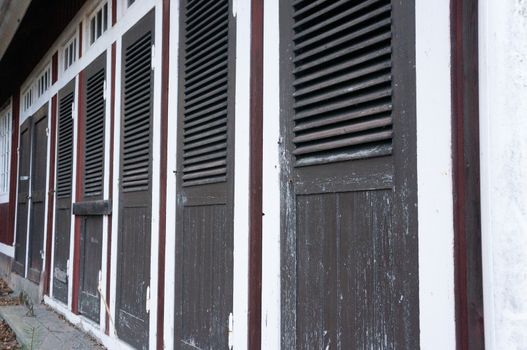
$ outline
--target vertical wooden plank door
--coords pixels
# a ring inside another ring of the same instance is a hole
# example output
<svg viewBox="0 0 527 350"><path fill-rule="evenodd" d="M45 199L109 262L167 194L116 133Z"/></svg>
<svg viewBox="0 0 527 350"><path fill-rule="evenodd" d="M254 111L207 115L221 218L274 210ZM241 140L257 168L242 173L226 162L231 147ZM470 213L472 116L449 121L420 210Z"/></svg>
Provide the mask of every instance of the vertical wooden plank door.
<svg viewBox="0 0 527 350"><path fill-rule="evenodd" d="M86 68L85 73L84 85L82 89L84 96L82 127L84 146L82 168L82 203L75 203L82 208L80 243L80 270L79 293L79 303L78 307L79 313L99 323L100 313L100 297L98 289L101 276L102 252L103 209L108 207L103 201L105 133L105 98L106 54L102 54Z"/></svg>
<svg viewBox="0 0 527 350"><path fill-rule="evenodd" d="M281 130L283 155L281 188L282 206L282 263L282 349L419 349L416 166L415 134L414 1L367 0L353 1L297 1L287 0L280 3L281 97Z"/></svg>
<svg viewBox="0 0 527 350"><path fill-rule="evenodd" d="M31 199L29 233L28 270L27 278L35 283L39 284L41 275L43 259L44 235L45 207L48 151L47 153L48 127L48 105L47 103L32 117L33 127L32 137L31 176L30 174L31 190Z"/></svg>
<svg viewBox="0 0 527 350"><path fill-rule="evenodd" d="M58 94L58 129L57 136L56 193L56 204L54 238L53 281L52 297L67 305L68 303L68 285L69 281L68 268L68 262L70 254L70 244L72 204L73 142L73 116L75 89L75 80L71 80Z"/></svg>
<svg viewBox="0 0 527 350"><path fill-rule="evenodd" d="M176 223L176 262L175 349L228 349L229 316L232 312L233 294L233 204L234 114L235 22L232 16L232 2L228 0L181 1L180 66L178 133Z"/></svg>
<svg viewBox="0 0 527 350"><path fill-rule="evenodd" d="M139 349L148 348L149 320L147 301L150 284L151 233L152 173L152 134L153 88L152 52L154 41L155 12L151 11L124 35L122 41L122 104L119 191L119 223L116 309L117 307L116 327L119 337Z"/></svg>
<svg viewBox="0 0 527 350"><path fill-rule="evenodd" d="M13 265L13 271L25 277L26 256L29 210L30 184L31 150L31 142L32 120L29 118L20 127L19 161L18 182L17 216L15 250L15 257Z"/></svg>

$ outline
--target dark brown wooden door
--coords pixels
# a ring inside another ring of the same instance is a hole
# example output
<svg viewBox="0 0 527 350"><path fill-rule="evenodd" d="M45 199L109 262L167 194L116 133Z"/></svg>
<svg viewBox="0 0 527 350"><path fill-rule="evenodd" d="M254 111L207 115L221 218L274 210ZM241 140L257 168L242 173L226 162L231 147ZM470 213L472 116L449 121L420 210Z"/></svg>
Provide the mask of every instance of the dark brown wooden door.
<svg viewBox="0 0 527 350"><path fill-rule="evenodd" d="M281 74L282 194L282 349L419 349L416 167L415 132L414 1L367 0L353 1L289 1L281 1L280 16Z"/></svg>
<svg viewBox="0 0 527 350"><path fill-rule="evenodd" d="M178 126L176 237L176 300L175 349L228 349L228 334L229 316L232 311L233 295L233 198L234 106L235 30L231 2L227 0L204 1L181 1L180 60L180 88Z"/></svg>
<svg viewBox="0 0 527 350"><path fill-rule="evenodd" d="M116 326L119 337L139 349L148 348L149 316L146 306L150 282L151 232L152 172L152 135L153 89L152 51L154 41L154 14L152 10L123 36L122 47L122 100L120 171L119 186L119 214L118 261L117 271Z"/></svg>
<svg viewBox="0 0 527 350"><path fill-rule="evenodd" d="M26 256L28 225L30 186L31 143L31 132L32 128L31 117L21 125L20 130L19 159L18 184L17 216L16 231L15 256L13 267L13 271L25 277Z"/></svg>
<svg viewBox="0 0 527 350"><path fill-rule="evenodd" d="M47 168L48 122L48 104L46 104L32 117L33 127L32 137L31 176L30 174L31 190L30 223L29 230L28 275L28 279L36 283L40 283L40 277L42 269L43 257L44 235L45 206L46 190Z"/></svg>
<svg viewBox="0 0 527 350"><path fill-rule="evenodd" d="M69 281L68 268L68 262L70 254L70 246L72 203L73 143L73 111L75 95L75 81L73 80L64 87L58 94L58 102L59 106L58 110L57 157L56 172L57 176L56 185L56 204L55 221L54 244L53 289L53 297L58 300L66 304L68 303L68 285Z"/></svg>
<svg viewBox="0 0 527 350"><path fill-rule="evenodd" d="M83 118L84 126L82 130L84 134L84 156L82 172L83 195L82 204L86 210L81 223L81 246L79 296L79 312L98 323L100 316L100 296L98 290L102 259L102 240L103 218L102 213L97 211L98 204L103 200L105 133L105 97L106 55L102 53L85 71L84 85L82 90L84 94Z"/></svg>

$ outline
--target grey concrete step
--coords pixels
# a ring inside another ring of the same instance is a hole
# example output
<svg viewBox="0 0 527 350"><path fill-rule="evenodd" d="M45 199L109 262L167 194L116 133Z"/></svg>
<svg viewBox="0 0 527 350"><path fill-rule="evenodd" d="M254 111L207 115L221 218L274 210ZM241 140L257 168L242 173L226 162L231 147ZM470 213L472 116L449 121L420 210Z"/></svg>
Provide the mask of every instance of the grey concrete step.
<svg viewBox="0 0 527 350"><path fill-rule="evenodd" d="M63 349L82 350L95 349L100 350L105 348L96 342L91 336L77 329L70 324L63 320L55 313L47 308L43 305L39 304L34 306L34 312L35 316L27 316L28 309L24 305L8 306L0 306L0 317L6 321L16 334L18 342L22 345L24 349L55 350Z"/></svg>

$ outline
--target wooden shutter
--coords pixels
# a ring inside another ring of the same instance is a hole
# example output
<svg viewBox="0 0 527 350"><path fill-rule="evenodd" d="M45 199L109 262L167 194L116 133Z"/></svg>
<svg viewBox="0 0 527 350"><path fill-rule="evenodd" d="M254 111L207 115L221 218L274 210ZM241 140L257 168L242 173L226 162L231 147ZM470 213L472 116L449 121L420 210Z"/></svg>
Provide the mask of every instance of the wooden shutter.
<svg viewBox="0 0 527 350"><path fill-rule="evenodd" d="M72 194L73 150L73 129L74 121L72 117L75 91L75 80L71 80L58 94L58 110L57 157L56 172L57 176L56 185L56 202L54 243L53 276L53 286L52 297L66 304L68 303L68 288L69 278L67 269L70 249L71 218Z"/></svg>
<svg viewBox="0 0 527 350"><path fill-rule="evenodd" d="M17 198L17 212L15 254L13 265L13 271L25 277L27 239L28 229L29 201L30 192L30 176L31 146L32 120L30 116L26 121L24 121L20 128L19 155L19 160Z"/></svg>
<svg viewBox="0 0 527 350"><path fill-rule="evenodd" d="M106 72L105 67L99 67L100 63L95 72L87 76L86 89L86 101L85 150L85 161L84 184L83 188L84 192L84 197L101 197L103 189L105 129L104 126L105 118L105 100L104 96L105 90L105 76ZM101 60L106 57L103 55ZM104 65L106 62L100 62Z"/></svg>
<svg viewBox="0 0 527 350"><path fill-rule="evenodd" d="M343 0L327 1L287 0L280 2L281 100L281 131L284 160L282 164L282 348L287 349L329 348L350 349L414 349L419 347L417 259L415 117L415 63L414 1L366 0L349 1Z"/></svg>
<svg viewBox="0 0 527 350"><path fill-rule="evenodd" d="M48 105L46 102L33 116L32 121L33 125L32 140L31 172L30 179L31 183L30 210L29 244L28 259L28 269L27 278L35 283L40 283L40 277L43 261L42 254L44 247L45 206L47 173L48 145Z"/></svg>
<svg viewBox="0 0 527 350"><path fill-rule="evenodd" d="M293 7L293 49L294 129L294 153L297 165L309 165L389 154L391 150L392 129L391 32L391 5L389 0L372 1L340 2L327 1L320 4L304 1Z"/></svg>
<svg viewBox="0 0 527 350"><path fill-rule="evenodd" d="M83 193L82 202L74 203L73 210L75 215L86 214L80 217L81 226L80 237L80 273L78 307L79 313L99 323L100 313L100 296L98 290L102 259L103 221L103 214L108 214L100 209L110 206L108 202L103 201L105 138L105 111L106 107L105 92L106 64L106 54L104 53L97 58L84 70L81 82L81 92L84 96L82 107L82 112L78 121L84 125L80 131L83 135L78 142L84 142L80 147L85 151L78 155L82 168L81 174L83 182Z"/></svg>
<svg viewBox="0 0 527 350"><path fill-rule="evenodd" d="M151 124L150 112L151 104L151 77L152 31L144 34L126 49L124 59L124 130L122 187L125 192L143 191L149 189L149 176L151 156L150 143L151 134L150 130Z"/></svg>
<svg viewBox="0 0 527 350"><path fill-rule="evenodd" d="M224 349L228 348L228 327L229 315L232 311L233 268L232 263L233 235L233 177L234 111L235 31L231 0L189 0L181 2L180 13L180 107L178 119L177 191L176 266L176 301L175 349L186 349L189 343L201 348Z"/></svg>
<svg viewBox="0 0 527 350"><path fill-rule="evenodd" d="M151 216L152 188L151 184L152 166L152 133L154 77L152 66L152 52L154 41L154 11L152 10L123 36L122 57L122 100L120 175L119 220L117 288L117 305L116 326L119 337L140 350L148 348L149 328L149 315L146 309L147 293L150 280Z"/></svg>
<svg viewBox="0 0 527 350"><path fill-rule="evenodd" d="M186 9L185 40L184 94L183 149L183 185L187 186L226 181L227 172L228 78L228 60L229 0L223 0L217 1L189 2Z"/></svg>
<svg viewBox="0 0 527 350"><path fill-rule="evenodd" d="M74 99L74 91L72 91L61 97L59 101L58 136L57 159L57 198L60 199L68 197L71 197L72 189L73 153L73 120L72 115Z"/></svg>

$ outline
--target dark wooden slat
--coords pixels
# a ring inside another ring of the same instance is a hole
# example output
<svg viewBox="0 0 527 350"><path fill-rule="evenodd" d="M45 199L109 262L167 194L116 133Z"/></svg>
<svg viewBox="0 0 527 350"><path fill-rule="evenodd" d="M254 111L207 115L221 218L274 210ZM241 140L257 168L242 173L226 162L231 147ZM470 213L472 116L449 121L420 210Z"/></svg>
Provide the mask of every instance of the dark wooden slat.
<svg viewBox="0 0 527 350"><path fill-rule="evenodd" d="M392 117L386 117L344 126L340 126L320 131L312 132L308 134L304 134L300 136L293 138L293 142L297 143L313 141L319 140L332 137L339 136L367 130L377 128L384 127L388 126L392 124Z"/></svg>

